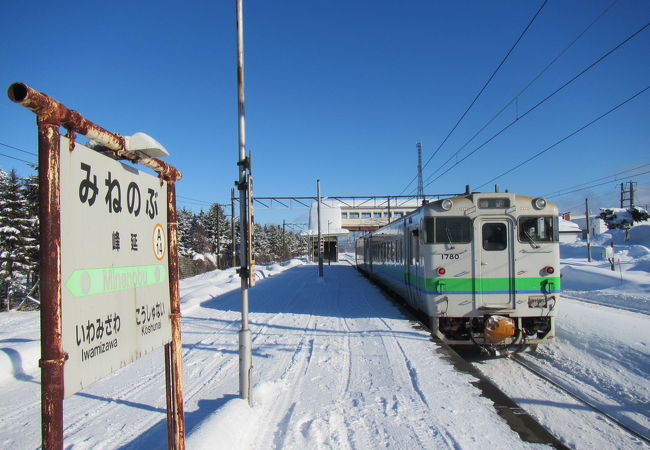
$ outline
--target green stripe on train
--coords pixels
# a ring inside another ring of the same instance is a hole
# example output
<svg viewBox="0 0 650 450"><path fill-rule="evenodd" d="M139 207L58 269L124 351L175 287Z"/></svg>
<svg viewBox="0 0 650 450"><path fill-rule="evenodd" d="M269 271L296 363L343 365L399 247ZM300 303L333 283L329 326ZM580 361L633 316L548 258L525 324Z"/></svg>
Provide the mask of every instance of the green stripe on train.
<svg viewBox="0 0 650 450"><path fill-rule="evenodd" d="M529 277L507 278L448 278L444 277L434 278L425 278L407 273L389 266L373 265L373 269L384 272L395 278L407 281L410 284L420 289L433 292L442 290L448 292L476 292L507 291L511 290L520 291L532 291L547 292L560 290L560 277Z"/></svg>

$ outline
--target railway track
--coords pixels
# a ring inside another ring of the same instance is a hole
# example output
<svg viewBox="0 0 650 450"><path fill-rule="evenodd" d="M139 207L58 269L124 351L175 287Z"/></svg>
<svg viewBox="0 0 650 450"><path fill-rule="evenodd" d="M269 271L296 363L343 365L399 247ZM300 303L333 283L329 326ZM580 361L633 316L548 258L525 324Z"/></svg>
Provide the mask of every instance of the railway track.
<svg viewBox="0 0 650 450"><path fill-rule="evenodd" d="M624 424L614 417L596 406L591 402L575 392L568 389L564 386L553 379L542 371L532 365L519 355L517 354L511 354L508 358L536 376L560 390L587 407L606 418L614 424L624 430L631 435L639 439L646 444L650 444L650 438L640 433Z"/></svg>
<svg viewBox="0 0 650 450"><path fill-rule="evenodd" d="M495 402L495 408L510 425L513 429L519 433L526 442L543 442L556 448L568 448L565 444L556 439L544 426L539 424L531 417L526 424L517 423L518 414L527 414L506 394L502 392L493 384L489 376L484 376L479 369L471 370L467 369L467 365L474 367L473 363L477 361L477 356L471 352L458 352L441 343L445 353L449 354L452 361L460 361L465 362L457 365L457 370L477 376L485 386L479 386L486 396ZM649 437L633 429L608 413L599 408L581 394L572 391L555 381L551 377L529 363L520 355L514 353L509 356L509 359L545 382L550 384L582 405L587 409L593 411L611 424L612 427L621 429L621 433L629 434L631 440L636 440L642 444L649 445L650 441ZM430 329L419 313L406 305L389 291L379 286L385 293L401 306L407 316L416 321L425 329ZM636 309L604 304L572 296L567 296L573 300L598 304L602 306L617 309L624 309L634 313L648 314ZM536 432L547 433L544 438L529 439L523 435L531 428L536 430ZM537 427L543 428L545 431L537 431ZM344 261L353 266L355 265L350 261ZM496 398L493 391L499 391Z"/></svg>
<svg viewBox="0 0 650 450"><path fill-rule="evenodd" d="M483 395L494 403L495 410L524 441L530 443L547 445L557 449L564 449L568 448L504 393L466 359L445 343L441 341L432 334L431 340L440 346L439 350L445 359L451 363L458 371L470 375L476 379L473 383L481 391ZM381 285L375 284L390 299L401 309L406 317L417 327L431 331L426 319L392 292ZM343 261L348 263L353 267L357 267L347 259Z"/></svg>

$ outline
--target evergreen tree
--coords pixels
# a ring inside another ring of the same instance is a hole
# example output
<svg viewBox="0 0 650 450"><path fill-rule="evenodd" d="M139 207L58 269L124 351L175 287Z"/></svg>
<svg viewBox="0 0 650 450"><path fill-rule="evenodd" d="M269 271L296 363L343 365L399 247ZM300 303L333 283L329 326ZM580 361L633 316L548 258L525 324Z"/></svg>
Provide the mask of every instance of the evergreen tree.
<svg viewBox="0 0 650 450"><path fill-rule="evenodd" d="M647 221L650 217L648 213L644 209L633 206L633 207L626 209L621 208L605 209L601 209L600 218L605 221L608 229L621 229L625 230L626 240L629 240L629 236L630 230L635 223Z"/></svg>
<svg viewBox="0 0 650 450"><path fill-rule="evenodd" d="M218 256L218 268L223 268L225 259L226 251L231 240L230 231L230 223L227 219L224 211L221 205L214 203L203 218L202 223L207 233L210 244L211 252Z"/></svg>
<svg viewBox="0 0 650 450"><path fill-rule="evenodd" d="M12 297L16 297L24 288L28 274L33 267L30 263L28 253L36 244L30 233L33 224L29 217L27 203L23 186L14 169L8 174L0 169L0 295L5 303L7 310L10 309Z"/></svg>
<svg viewBox="0 0 650 450"><path fill-rule="evenodd" d="M282 235L282 227L275 225L269 225L266 230L267 234L267 240L269 244L269 251L268 251L270 259L269 262L277 262L283 260Z"/></svg>
<svg viewBox="0 0 650 450"><path fill-rule="evenodd" d="M266 264L269 260L269 246L266 233L264 227L256 223L255 222L253 230L253 252L254 258L257 264Z"/></svg>
<svg viewBox="0 0 650 450"><path fill-rule="evenodd" d="M192 225L194 221L194 214L189 210L184 208L177 211L178 230L178 234L179 256L192 257L194 253L191 231Z"/></svg>
<svg viewBox="0 0 650 450"><path fill-rule="evenodd" d="M39 270L40 231L39 226L39 186L38 173L23 179L23 183L28 215L30 219L30 229L29 236L33 245L30 245L27 250L28 261L30 272L28 279L27 289L31 289L32 285L37 282Z"/></svg>
<svg viewBox="0 0 650 450"><path fill-rule="evenodd" d="M201 210L198 215L195 215L190 230L191 240L192 244L191 247L195 255L196 254L206 254L211 253L211 249L209 236L205 227L206 217L206 213Z"/></svg>
<svg viewBox="0 0 650 450"><path fill-rule="evenodd" d="M305 237L295 233L296 232L290 231L292 232L287 232L285 238L287 250L287 258L292 258L306 255L307 241Z"/></svg>
<svg viewBox="0 0 650 450"><path fill-rule="evenodd" d="M612 230L617 228L619 229L628 231L635 223L647 221L650 217L645 209L634 206L627 209L619 208L605 209L601 208L600 218L604 220L608 230Z"/></svg>

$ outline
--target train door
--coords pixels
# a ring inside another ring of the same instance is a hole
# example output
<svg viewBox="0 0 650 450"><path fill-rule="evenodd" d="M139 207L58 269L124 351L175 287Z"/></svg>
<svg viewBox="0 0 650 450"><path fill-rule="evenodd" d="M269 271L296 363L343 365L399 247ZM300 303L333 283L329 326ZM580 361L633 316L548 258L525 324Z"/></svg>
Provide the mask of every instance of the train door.
<svg viewBox="0 0 650 450"><path fill-rule="evenodd" d="M476 235L480 236L480 240L476 240L477 251L475 289L476 302L477 308L495 309L500 308L514 308L513 239L513 223L507 219L486 219L477 221L478 229Z"/></svg>
<svg viewBox="0 0 650 450"><path fill-rule="evenodd" d="M418 229L407 229L407 253L406 264L407 270L406 277L409 299L410 297L410 304L419 308L418 274L419 272L419 234Z"/></svg>

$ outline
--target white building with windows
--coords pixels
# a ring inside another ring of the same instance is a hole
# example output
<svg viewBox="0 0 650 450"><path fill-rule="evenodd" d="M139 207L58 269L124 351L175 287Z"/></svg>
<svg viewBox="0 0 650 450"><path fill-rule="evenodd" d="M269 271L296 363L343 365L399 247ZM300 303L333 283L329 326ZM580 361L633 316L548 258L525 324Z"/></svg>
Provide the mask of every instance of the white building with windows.
<svg viewBox="0 0 650 450"><path fill-rule="evenodd" d="M377 199L373 200L369 200L355 204L340 204L342 227L351 231L371 231L379 228L410 213L421 206L421 201L412 199L408 200L393 200L389 203L387 199L382 200Z"/></svg>

